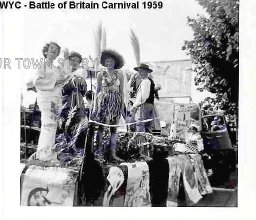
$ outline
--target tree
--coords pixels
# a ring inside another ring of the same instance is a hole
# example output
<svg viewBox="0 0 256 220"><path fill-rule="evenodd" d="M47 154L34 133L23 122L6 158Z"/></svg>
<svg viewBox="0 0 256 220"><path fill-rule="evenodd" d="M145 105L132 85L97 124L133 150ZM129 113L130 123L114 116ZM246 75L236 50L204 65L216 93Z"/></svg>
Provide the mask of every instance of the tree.
<svg viewBox="0 0 256 220"><path fill-rule="evenodd" d="M216 100L220 108L227 111L229 113L235 113L238 106L239 70L239 0L197 0L202 7L206 9L207 15L205 16L198 16L196 19L188 17L188 24L192 29L194 33L194 39L190 41L185 41L184 45L182 49L188 51L191 57L192 61L195 65L194 70L196 72L195 83L200 91L206 90L216 94Z"/></svg>

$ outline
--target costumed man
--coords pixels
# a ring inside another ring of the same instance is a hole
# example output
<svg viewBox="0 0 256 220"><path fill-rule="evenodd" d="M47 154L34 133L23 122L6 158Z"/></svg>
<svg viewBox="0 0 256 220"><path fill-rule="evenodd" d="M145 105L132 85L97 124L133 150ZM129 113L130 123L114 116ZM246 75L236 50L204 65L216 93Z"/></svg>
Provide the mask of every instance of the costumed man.
<svg viewBox="0 0 256 220"><path fill-rule="evenodd" d="M147 132L152 133L152 128L151 121L147 122L142 122L145 120L154 118L153 108L154 101L154 97L155 85L152 79L148 77L149 75L152 71L147 64L140 64L140 66L139 67L135 67L134 70L138 71L138 75L141 80L140 84L139 84L136 96L135 102L134 102L131 110L134 114L135 115L136 127L136 132Z"/></svg>
<svg viewBox="0 0 256 220"><path fill-rule="evenodd" d="M129 91L129 96L130 96L128 104L128 112L131 107L129 106L132 106L136 99L136 95L141 82L141 77L140 77L138 72L136 72L136 73L132 75L128 83ZM161 122L157 119L155 119L159 117L158 116L157 110L154 104L153 105L153 112L155 120L151 122L152 130L152 131L161 130L160 123ZM158 91L161 89L161 86L159 85L155 85L154 90L154 99L155 97L158 101L159 99ZM131 114L129 116L129 122L133 122L135 121L134 116L135 115ZM135 125L131 125L130 128L131 131L135 131L136 130L136 126ZM150 78L154 83L153 78L153 77L151 73L149 73L148 78Z"/></svg>

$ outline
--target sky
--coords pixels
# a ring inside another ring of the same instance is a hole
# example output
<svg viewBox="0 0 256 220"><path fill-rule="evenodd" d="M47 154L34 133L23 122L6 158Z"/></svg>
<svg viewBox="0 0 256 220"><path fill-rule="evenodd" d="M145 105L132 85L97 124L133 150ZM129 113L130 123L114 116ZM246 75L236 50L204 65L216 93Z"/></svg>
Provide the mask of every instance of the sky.
<svg viewBox="0 0 256 220"><path fill-rule="evenodd" d="M13 18L13 12L5 12L4 32L6 39L10 40L10 33L16 33L12 37L15 42L13 46L16 52L14 57L31 58L38 59L42 57L42 48L45 43L51 41L56 41L63 49L67 48L71 51L76 51L82 54L83 58L95 57L95 47L94 34L99 24L102 24L106 31L107 47L115 50L121 53L125 60L125 64L124 69L132 69L136 66L136 62L132 46L130 42L130 29L134 31L140 42L141 62L178 60L191 58L185 52L181 50L185 40L189 40L193 39L193 33L191 29L187 24L187 16L195 17L199 14L205 14L204 9L194 0L184 0L180 1L168 0L163 0L164 9L152 10L103 10L99 9L95 10L39 10L35 12L34 10L17 12ZM20 74L21 78L21 86L24 92L24 84L34 75L35 68L22 68L17 70ZM194 85L192 85L192 99L196 102L201 101L209 93L200 93L196 91ZM8 55L8 50L4 52ZM13 52L10 56L14 56ZM15 25L15 30L12 26Z"/></svg>
<svg viewBox="0 0 256 220"><path fill-rule="evenodd" d="M192 31L187 25L187 16L196 17L195 15L205 13L199 4L194 0L184 0L180 1L168 0L163 0L164 5L163 9L155 10L123 10L116 11L92 10L91 11L85 10L47 11L43 11L36 13L32 11L24 15L24 42L26 46L25 51L26 55L41 56L41 49L43 44L50 40L57 41L63 48L66 47L72 50L76 50L84 56L94 55L94 38L93 34L98 24L102 21L102 26L106 29L107 41L107 47L112 48L120 52L124 57L128 66L133 66L135 61L130 41L130 29L134 30L140 42L141 52L141 61L156 61L183 59L188 58L183 50L181 50L184 40L192 39Z"/></svg>

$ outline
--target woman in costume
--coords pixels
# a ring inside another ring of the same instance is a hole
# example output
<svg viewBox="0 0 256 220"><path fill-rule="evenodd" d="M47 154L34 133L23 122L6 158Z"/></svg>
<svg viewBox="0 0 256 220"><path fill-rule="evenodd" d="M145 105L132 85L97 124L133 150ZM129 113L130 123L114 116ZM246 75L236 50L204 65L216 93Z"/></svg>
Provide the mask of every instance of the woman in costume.
<svg viewBox="0 0 256 220"><path fill-rule="evenodd" d="M57 125L62 105L62 92L61 94L62 86L66 79L65 73L52 64L59 54L61 49L59 45L54 42L50 42L44 46L42 51L45 58L46 58L42 67L37 71L35 75L34 84L38 93L38 105L41 112L41 130L36 153L36 158L45 161L50 160L56 158L53 152L53 148L55 141L55 137L56 133Z"/></svg>
<svg viewBox="0 0 256 220"><path fill-rule="evenodd" d="M199 127L197 125L193 124L192 123L189 127L189 131L188 138L186 142L187 147L194 153L197 153L203 150L204 148L202 138L199 132Z"/></svg>
<svg viewBox="0 0 256 220"><path fill-rule="evenodd" d="M198 126L195 124L191 124L188 129L188 135L187 133L186 143L178 143L174 144L174 149L176 152L187 153L192 153L192 154L196 153L196 154L204 150L203 141L201 136L199 132L199 126Z"/></svg>
<svg viewBox="0 0 256 220"><path fill-rule="evenodd" d="M68 78L62 88L63 104L61 115L59 122L59 126L58 135L56 139L55 150L58 154L58 159L60 159L62 153L67 154L74 155L82 153L84 148L87 129L88 119L86 116L86 112L83 98L85 96L87 89L87 85L85 80L86 76L86 69L81 68L82 57L79 53L75 52L69 53L67 48L64 53L65 61L62 70L67 74Z"/></svg>
<svg viewBox="0 0 256 220"><path fill-rule="evenodd" d="M121 55L114 51L110 50L104 50L101 55L100 62L105 68L100 71L97 76L97 87L96 94L93 111L92 112L91 119L102 124L99 124L97 136L98 147L101 158L102 157L103 149L102 150L103 134L103 124L114 125L118 125L118 124L123 106L124 98L123 90L124 84L124 80L123 75L119 69L124 65L124 61ZM116 156L116 138L117 140L116 127L114 126L110 127L110 154L112 161L120 162L123 160Z"/></svg>
<svg viewBox="0 0 256 220"><path fill-rule="evenodd" d="M66 59L64 63L63 71L69 76L69 80L64 84L62 89L63 101L63 107L61 115L61 128L64 129L70 111L76 107L76 116L83 117L85 116L84 109L84 105L83 98L87 90L87 85L85 80L86 70L82 68L79 67L82 61L82 57L79 53L75 52L73 52L69 53L67 49L64 54L64 58Z"/></svg>

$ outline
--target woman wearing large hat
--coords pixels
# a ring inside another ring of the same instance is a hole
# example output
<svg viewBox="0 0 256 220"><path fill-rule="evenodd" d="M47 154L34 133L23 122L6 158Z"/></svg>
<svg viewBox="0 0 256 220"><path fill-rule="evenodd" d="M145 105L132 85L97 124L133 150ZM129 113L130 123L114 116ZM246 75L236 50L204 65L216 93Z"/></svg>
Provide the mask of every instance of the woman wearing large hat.
<svg viewBox="0 0 256 220"><path fill-rule="evenodd" d="M110 125L117 125L119 121L121 115L121 111L123 107L124 96L123 91L124 83L124 79L123 75L119 69L124 65L124 61L121 55L115 51L111 50L104 50L101 55L100 62L105 68L100 71L97 76L97 83L96 96L93 110L92 112L91 119L100 123ZM115 161L122 161L120 158L116 156L116 127L112 126L110 129L111 136L110 137L110 147L111 159ZM97 138L98 145L100 154L102 152L103 132L103 125L100 124L98 129Z"/></svg>

